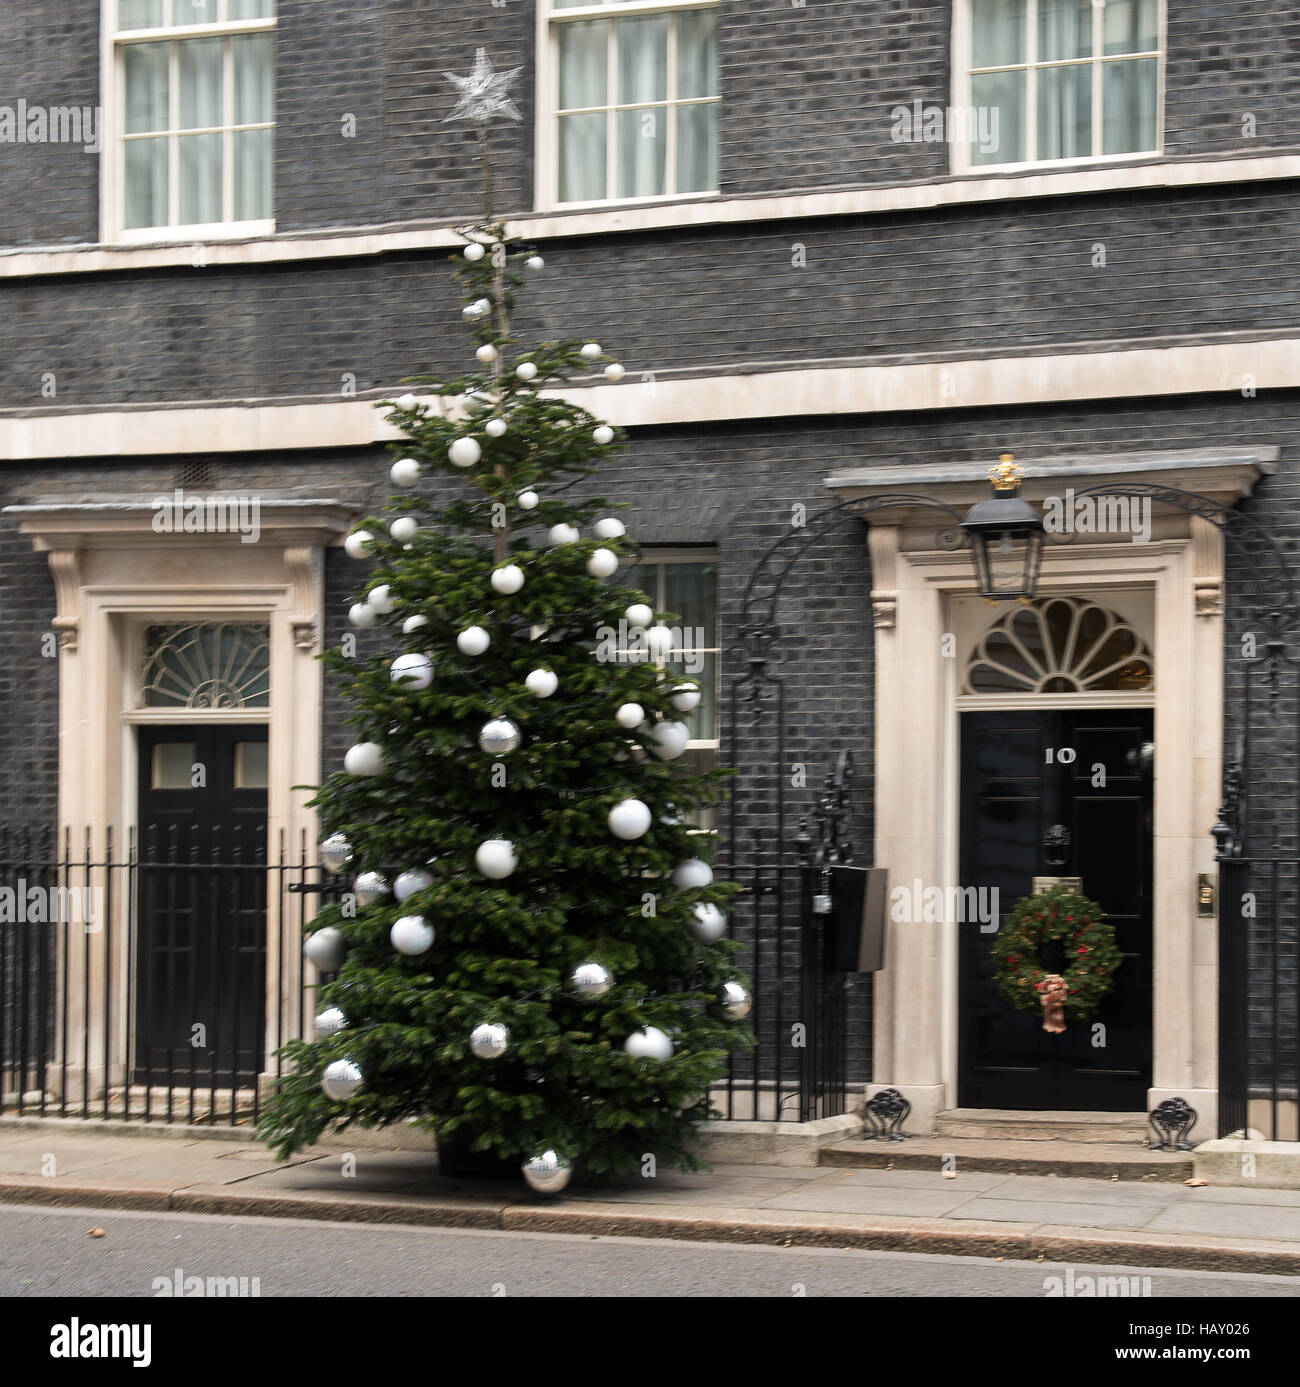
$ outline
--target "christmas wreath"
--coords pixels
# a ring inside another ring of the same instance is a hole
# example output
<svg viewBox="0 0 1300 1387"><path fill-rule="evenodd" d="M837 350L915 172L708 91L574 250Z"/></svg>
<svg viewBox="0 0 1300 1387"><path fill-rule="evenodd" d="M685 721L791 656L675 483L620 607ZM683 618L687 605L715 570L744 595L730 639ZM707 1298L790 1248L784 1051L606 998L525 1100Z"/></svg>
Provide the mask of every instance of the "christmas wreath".
<svg viewBox="0 0 1300 1387"><path fill-rule="evenodd" d="M999 993L1019 1010L1044 1010L1044 1029L1057 1033L1065 1030L1065 1020L1085 1021L1091 1017L1104 997L1109 994L1122 959L1113 931L1097 902L1061 886L1020 899L999 932L993 947ZM1064 973L1049 973L1042 967L1039 955L1043 944L1060 940L1067 958Z"/></svg>

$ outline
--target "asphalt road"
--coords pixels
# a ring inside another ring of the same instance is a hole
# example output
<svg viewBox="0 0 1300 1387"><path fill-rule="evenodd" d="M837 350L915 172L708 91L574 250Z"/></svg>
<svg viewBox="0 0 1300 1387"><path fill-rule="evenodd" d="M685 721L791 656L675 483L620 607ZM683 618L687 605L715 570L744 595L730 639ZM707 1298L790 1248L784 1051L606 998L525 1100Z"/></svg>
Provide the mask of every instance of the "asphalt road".
<svg viewBox="0 0 1300 1387"><path fill-rule="evenodd" d="M0 1204L0 1296L155 1296L155 1278L245 1278L259 1296L676 1297L930 1297L1044 1296L1047 1279L1102 1275L1150 1278L1150 1287L1134 1282L1137 1293L1155 1296L1297 1297L1300 1277L1039 1263L849 1250L802 1249L625 1238L463 1231L248 1217L141 1215L112 1211L47 1209Z"/></svg>

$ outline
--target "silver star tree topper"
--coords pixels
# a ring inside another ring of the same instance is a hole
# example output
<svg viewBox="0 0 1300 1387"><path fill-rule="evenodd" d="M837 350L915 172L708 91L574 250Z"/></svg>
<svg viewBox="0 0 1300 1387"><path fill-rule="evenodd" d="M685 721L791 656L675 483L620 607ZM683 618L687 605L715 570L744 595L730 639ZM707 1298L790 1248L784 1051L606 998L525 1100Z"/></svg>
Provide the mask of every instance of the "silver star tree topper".
<svg viewBox="0 0 1300 1387"><path fill-rule="evenodd" d="M457 89L460 95L456 106L444 122L465 118L483 125L501 114L515 121L523 121L508 92L508 87L523 69L518 68L499 74L495 72L485 49L480 47L476 51L474 66L467 78L450 73L443 74Z"/></svg>

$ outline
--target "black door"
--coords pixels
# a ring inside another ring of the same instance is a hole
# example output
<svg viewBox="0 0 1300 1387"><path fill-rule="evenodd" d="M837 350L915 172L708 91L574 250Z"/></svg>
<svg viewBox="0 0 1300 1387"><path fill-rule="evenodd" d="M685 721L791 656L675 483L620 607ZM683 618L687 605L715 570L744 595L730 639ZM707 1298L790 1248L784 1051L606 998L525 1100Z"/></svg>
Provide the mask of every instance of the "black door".
<svg viewBox="0 0 1300 1387"><path fill-rule="evenodd" d="M1044 1032L1040 1013L1016 1011L998 997L991 948L996 935L974 923L961 925L960 1106L1014 1109L1145 1111L1151 1059L1151 964L1152 714L1149 710L969 712L962 715L962 885L997 889L1002 920L1041 876L1081 877L1082 891L1105 909L1124 957L1113 991L1090 1021L1069 1023L1063 1035ZM1064 969L1064 949L1049 945L1041 957L1045 966Z"/></svg>
<svg viewBox="0 0 1300 1387"><path fill-rule="evenodd" d="M222 1084L251 1082L263 1068L266 938L267 727L263 726L194 726L141 727L139 734L139 852L134 1069L137 1083L185 1078Z"/></svg>

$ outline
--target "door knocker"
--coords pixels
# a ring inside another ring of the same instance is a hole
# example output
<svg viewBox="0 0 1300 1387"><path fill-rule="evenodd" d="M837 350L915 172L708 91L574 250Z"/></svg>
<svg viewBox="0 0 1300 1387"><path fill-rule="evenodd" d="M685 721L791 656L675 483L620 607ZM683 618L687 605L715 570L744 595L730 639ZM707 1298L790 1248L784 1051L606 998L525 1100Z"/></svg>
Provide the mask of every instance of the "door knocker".
<svg viewBox="0 0 1300 1387"><path fill-rule="evenodd" d="M1064 866L1068 860L1071 838L1069 829L1064 824L1055 824L1048 828L1043 835L1044 866L1053 867Z"/></svg>

